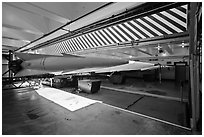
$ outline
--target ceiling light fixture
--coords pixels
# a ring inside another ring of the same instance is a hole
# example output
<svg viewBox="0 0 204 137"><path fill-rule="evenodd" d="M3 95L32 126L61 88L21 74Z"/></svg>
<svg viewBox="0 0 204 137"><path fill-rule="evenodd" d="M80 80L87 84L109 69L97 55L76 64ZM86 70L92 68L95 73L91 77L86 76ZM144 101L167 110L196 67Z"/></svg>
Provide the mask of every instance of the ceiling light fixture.
<svg viewBox="0 0 204 137"><path fill-rule="evenodd" d="M161 47L158 43L157 49L160 50L161 48Z"/></svg>
<svg viewBox="0 0 204 137"><path fill-rule="evenodd" d="M183 42L182 41L181 47L184 48L185 43Z"/></svg>

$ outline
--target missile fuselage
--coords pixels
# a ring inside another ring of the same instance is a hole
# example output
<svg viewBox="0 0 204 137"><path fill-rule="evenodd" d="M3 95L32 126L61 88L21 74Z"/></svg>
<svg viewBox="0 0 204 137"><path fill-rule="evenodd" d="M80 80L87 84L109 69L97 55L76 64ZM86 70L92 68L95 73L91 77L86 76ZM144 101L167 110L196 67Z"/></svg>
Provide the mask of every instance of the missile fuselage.
<svg viewBox="0 0 204 137"><path fill-rule="evenodd" d="M64 56L60 57L56 57L52 56L54 57L46 57L35 59L25 61L21 63L21 67L25 69L43 70L48 71L56 72L57 71L68 71L85 68L100 67L109 67L123 64L127 63L127 61L120 59L105 58L93 57L68 57Z"/></svg>

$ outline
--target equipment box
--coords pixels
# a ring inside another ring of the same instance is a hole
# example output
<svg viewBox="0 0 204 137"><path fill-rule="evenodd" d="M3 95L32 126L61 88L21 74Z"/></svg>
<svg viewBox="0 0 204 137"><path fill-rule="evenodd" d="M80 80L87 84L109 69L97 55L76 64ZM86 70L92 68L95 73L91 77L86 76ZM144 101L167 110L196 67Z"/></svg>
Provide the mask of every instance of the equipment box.
<svg viewBox="0 0 204 137"><path fill-rule="evenodd" d="M84 92L89 93L95 93L99 91L100 89L101 81L99 80L78 80L78 88Z"/></svg>

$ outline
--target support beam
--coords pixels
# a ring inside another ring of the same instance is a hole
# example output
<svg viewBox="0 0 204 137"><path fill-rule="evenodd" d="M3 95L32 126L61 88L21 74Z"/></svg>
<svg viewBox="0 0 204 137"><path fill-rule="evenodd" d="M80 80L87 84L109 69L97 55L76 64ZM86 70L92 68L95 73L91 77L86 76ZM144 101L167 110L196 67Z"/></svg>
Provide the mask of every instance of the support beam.
<svg viewBox="0 0 204 137"><path fill-rule="evenodd" d="M189 57L190 59L190 81L191 99L191 108L192 112L191 127L193 131L196 131L198 128L197 124L200 117L199 112L201 111L199 110L201 103L200 105L199 95L200 97L199 90L199 75L198 71L199 67L199 56L198 52L201 52L197 50L198 43L197 30L197 22L198 24L197 15L198 7L199 3L193 2L191 3L190 4L190 11L189 13L190 25L188 29L190 37Z"/></svg>

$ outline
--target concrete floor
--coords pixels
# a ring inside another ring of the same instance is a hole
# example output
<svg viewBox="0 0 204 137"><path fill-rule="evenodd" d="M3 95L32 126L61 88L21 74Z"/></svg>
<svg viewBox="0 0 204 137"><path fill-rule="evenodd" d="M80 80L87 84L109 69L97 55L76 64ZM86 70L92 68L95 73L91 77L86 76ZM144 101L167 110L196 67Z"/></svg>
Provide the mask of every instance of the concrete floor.
<svg viewBox="0 0 204 137"><path fill-rule="evenodd" d="M78 95L93 99L102 101L105 103L125 109L129 110L156 118L169 122L190 128L189 117L189 111L187 103L188 95L188 84L186 83L183 88L183 102L181 102L181 98L180 85L175 84L175 82L171 81L163 81L160 84L158 81L150 82L143 81L138 79L128 78L125 83L121 84L113 84L108 81L102 81L102 85L100 91L96 94L90 94L82 93L78 94ZM64 88L63 90L70 92L70 88Z"/></svg>
<svg viewBox="0 0 204 137"><path fill-rule="evenodd" d="M167 124L166 124L140 116L136 114L121 110L107 105L102 103L96 103L85 108L72 112L38 95L33 89L29 88L18 88L20 89L4 90L2 92L2 135L21 135L19 134L27 135L61 135L65 134L70 135L70 134L85 135L93 134L98 135L136 135L143 134L147 135L160 134L164 135L181 134L185 135L192 134L191 131L187 130ZM128 99L125 99L126 97L134 100L139 98L136 96L125 95L123 100L130 101L125 104L119 104L124 107L132 102ZM113 100L117 95L112 94L109 100Z"/></svg>
<svg viewBox="0 0 204 137"><path fill-rule="evenodd" d="M188 94L189 88L189 84L186 82L183 87L183 89L182 89L180 84L176 83L175 82L175 81L166 80L162 80L161 83L158 81L145 81L141 79L131 78L126 78L125 82L122 84L113 84L108 81L110 80L103 80L102 85L103 86L110 87L118 89L123 89L135 92L148 93L157 95L170 97L174 98L178 98L180 99L182 95L181 92L181 88L183 92L183 99L188 99L189 92Z"/></svg>
<svg viewBox="0 0 204 137"><path fill-rule="evenodd" d="M180 102L162 99L158 98L148 97L140 95L125 93L121 92L117 92L105 89L102 89L96 94L79 93L78 95L86 97L92 99L101 101L104 103L111 105L128 110L142 114L156 118L169 122L183 126L188 127L189 127L189 125L188 121L186 103L182 103ZM68 88L67 91L69 90Z"/></svg>

